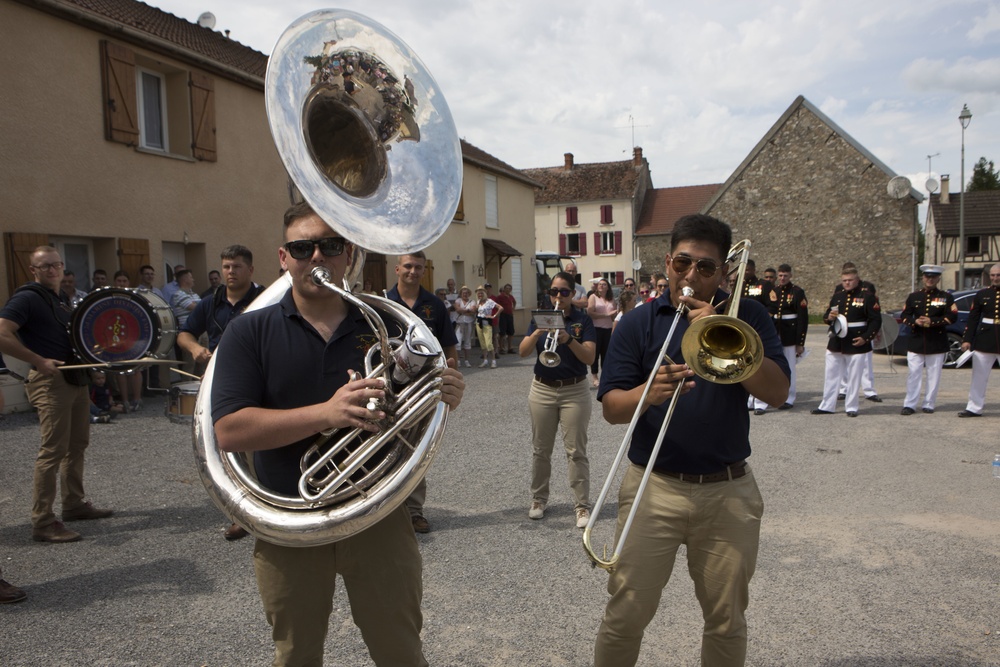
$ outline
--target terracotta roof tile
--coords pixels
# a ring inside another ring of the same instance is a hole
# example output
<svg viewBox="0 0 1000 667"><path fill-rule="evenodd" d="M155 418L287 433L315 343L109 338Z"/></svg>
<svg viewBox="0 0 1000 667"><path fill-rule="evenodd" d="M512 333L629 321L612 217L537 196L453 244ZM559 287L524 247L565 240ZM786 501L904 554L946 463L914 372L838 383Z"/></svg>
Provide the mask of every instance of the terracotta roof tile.
<svg viewBox="0 0 1000 667"><path fill-rule="evenodd" d="M188 21L136 0L62 0L63 4L84 10L186 48L201 55L254 76L263 78L266 70L267 56L234 40L228 38L223 34Z"/></svg>
<svg viewBox="0 0 1000 667"><path fill-rule="evenodd" d="M643 169L635 166L632 159L618 162L575 164L568 170L564 166L527 169L522 171L529 177L544 184L545 190L536 193L536 205L569 202L596 201L619 199L632 199L635 195Z"/></svg>
<svg viewBox="0 0 1000 667"><path fill-rule="evenodd" d="M976 191L965 193L964 214L964 234L1000 234L1000 191ZM957 236L959 232L960 196L957 192L949 195L950 204L940 204L940 194L931 194L930 205L933 215L935 228L938 234Z"/></svg>
<svg viewBox="0 0 1000 667"><path fill-rule="evenodd" d="M651 189L647 191L643 207L636 230L638 236L670 233L675 222L683 216L700 212L723 184L704 185Z"/></svg>

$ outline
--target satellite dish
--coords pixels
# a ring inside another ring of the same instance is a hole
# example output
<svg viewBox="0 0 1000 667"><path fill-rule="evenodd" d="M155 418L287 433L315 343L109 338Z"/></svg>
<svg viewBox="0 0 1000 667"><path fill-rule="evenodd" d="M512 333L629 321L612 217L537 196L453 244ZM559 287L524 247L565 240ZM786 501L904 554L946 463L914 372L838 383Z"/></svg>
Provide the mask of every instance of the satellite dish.
<svg viewBox="0 0 1000 667"><path fill-rule="evenodd" d="M212 30L216 24L216 18L214 14L210 12L203 12L198 18L197 22L199 26Z"/></svg>
<svg viewBox="0 0 1000 667"><path fill-rule="evenodd" d="M891 351L893 344L897 338L899 333L899 325L895 318L885 313L881 313L882 325L880 330L872 340L871 342L873 349L886 349Z"/></svg>
<svg viewBox="0 0 1000 667"><path fill-rule="evenodd" d="M637 260L633 260L632 265L631 264L633 270L636 271L640 270L642 266L642 264L640 260L636 259Z"/></svg>
<svg viewBox="0 0 1000 667"><path fill-rule="evenodd" d="M937 179L929 177L925 183L925 186L929 193L933 194L938 191L940 185Z"/></svg>
<svg viewBox="0 0 1000 667"><path fill-rule="evenodd" d="M888 181L887 191L889 195L895 199L904 199L909 193L912 186L910 180L904 176L897 176Z"/></svg>

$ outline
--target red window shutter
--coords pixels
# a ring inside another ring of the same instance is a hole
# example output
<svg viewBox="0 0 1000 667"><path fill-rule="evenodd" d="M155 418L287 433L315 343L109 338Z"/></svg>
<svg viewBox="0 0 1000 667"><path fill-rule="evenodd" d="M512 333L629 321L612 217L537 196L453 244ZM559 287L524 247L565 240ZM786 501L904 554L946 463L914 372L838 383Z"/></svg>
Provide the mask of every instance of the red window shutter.
<svg viewBox="0 0 1000 667"><path fill-rule="evenodd" d="M620 271L619 271L615 273L615 284L618 285L623 285L624 283L624 272Z"/></svg>
<svg viewBox="0 0 1000 667"><path fill-rule="evenodd" d="M566 226L578 226L578 207L566 207Z"/></svg>
<svg viewBox="0 0 1000 667"><path fill-rule="evenodd" d="M608 204L609 205L601 205L601 224L612 224L613 220L612 213L612 205Z"/></svg>
<svg viewBox="0 0 1000 667"><path fill-rule="evenodd" d="M603 250L601 242L601 232L594 232L594 253L599 255L603 254Z"/></svg>
<svg viewBox="0 0 1000 667"><path fill-rule="evenodd" d="M586 239L586 233L581 233L577 236L579 236L580 256L584 256L587 254Z"/></svg>
<svg viewBox="0 0 1000 667"><path fill-rule="evenodd" d="M565 234L559 234L559 255L567 255L567 243Z"/></svg>
<svg viewBox="0 0 1000 667"><path fill-rule="evenodd" d="M191 71L189 83L191 95L192 131L193 139L192 143L193 155L197 160L217 162L216 135L214 99L214 82L212 78L199 72Z"/></svg>
<svg viewBox="0 0 1000 667"><path fill-rule="evenodd" d="M622 231L614 231L614 254L618 255L622 253Z"/></svg>
<svg viewBox="0 0 1000 667"><path fill-rule="evenodd" d="M134 51L109 41L101 41L101 49L105 136L107 140L126 144L132 146L139 144L139 132L137 109L136 68Z"/></svg>
<svg viewBox="0 0 1000 667"><path fill-rule="evenodd" d="M598 279L602 277L602 274L599 272L595 271L594 273L593 271L593 278Z"/></svg>

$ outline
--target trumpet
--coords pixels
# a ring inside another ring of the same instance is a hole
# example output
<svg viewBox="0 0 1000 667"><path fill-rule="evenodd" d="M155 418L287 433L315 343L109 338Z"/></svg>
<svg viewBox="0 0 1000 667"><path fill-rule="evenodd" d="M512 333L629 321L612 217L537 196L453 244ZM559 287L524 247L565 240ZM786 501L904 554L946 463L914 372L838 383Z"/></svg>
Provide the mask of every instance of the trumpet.
<svg viewBox="0 0 1000 667"><path fill-rule="evenodd" d="M558 335L559 331L555 329L550 329L545 340L543 351L539 355L539 361L545 366L551 368L560 365L561 361L560 355L555 351L558 345Z"/></svg>
<svg viewBox="0 0 1000 667"><path fill-rule="evenodd" d="M721 384L730 384L746 380L759 370L763 362L763 347L760 337L752 327L736 317L750 248L750 240L743 240L735 245L725 260L726 265L739 258L735 285L730 297L718 307L729 306L725 314L715 314L698 319L688 327L681 341L681 349L684 360L695 374L708 381ZM612 545L612 556L598 556L592 544L592 533L618 470L631 442L632 435L643 412L643 408L660 366L665 362L674 364L666 353L678 324L687 314L687 306L681 304L664 340L611 469L593 509L583 535L583 547L593 565L611 572L617 565L631 526L681 393L679 385L672 396L630 510L616 544ZM686 286L682 290L683 296L693 296L694 290Z"/></svg>

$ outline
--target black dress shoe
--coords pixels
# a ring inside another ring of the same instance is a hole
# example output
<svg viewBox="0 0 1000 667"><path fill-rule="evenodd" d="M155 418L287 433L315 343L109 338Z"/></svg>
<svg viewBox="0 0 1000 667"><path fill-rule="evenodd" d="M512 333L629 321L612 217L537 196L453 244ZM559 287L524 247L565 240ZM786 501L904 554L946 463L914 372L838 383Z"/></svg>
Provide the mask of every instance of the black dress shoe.
<svg viewBox="0 0 1000 667"><path fill-rule="evenodd" d="M249 534L246 530L237 524L233 523L224 532L224 539L228 541L233 541L241 539Z"/></svg>
<svg viewBox="0 0 1000 667"><path fill-rule="evenodd" d="M754 411L754 415L760 416L765 414L765 410L761 409L755 409Z"/></svg>
<svg viewBox="0 0 1000 667"><path fill-rule="evenodd" d="M846 394L842 393L841 393L837 395L837 400L841 400L841 401L846 399Z"/></svg>
<svg viewBox="0 0 1000 667"><path fill-rule="evenodd" d="M877 403L881 403L884 401L877 395L871 395L873 396L868 396L867 395L866 400Z"/></svg>
<svg viewBox="0 0 1000 667"><path fill-rule="evenodd" d="M810 414L817 415L822 415L835 414L831 411L828 411L817 408L818 409L813 409Z"/></svg>
<svg viewBox="0 0 1000 667"><path fill-rule="evenodd" d="M848 417L853 418L857 417L858 413L854 411L849 411L846 413Z"/></svg>
<svg viewBox="0 0 1000 667"><path fill-rule="evenodd" d="M932 414L934 413L934 409L930 408L923 408L922 411L923 413L928 414Z"/></svg>
<svg viewBox="0 0 1000 667"><path fill-rule="evenodd" d="M778 407L778 410L789 410L793 408L793 404L787 403L787 402Z"/></svg>
<svg viewBox="0 0 1000 667"><path fill-rule="evenodd" d="M958 417L963 418L980 417L983 415L980 413L975 413L968 410L964 410L958 413Z"/></svg>
<svg viewBox="0 0 1000 667"><path fill-rule="evenodd" d="M908 407L904 407L901 411L900 415L907 416L912 415L916 412L915 411L914 409Z"/></svg>
<svg viewBox="0 0 1000 667"><path fill-rule="evenodd" d="M27 595L23 590L0 578L0 604L16 603L26 599Z"/></svg>

